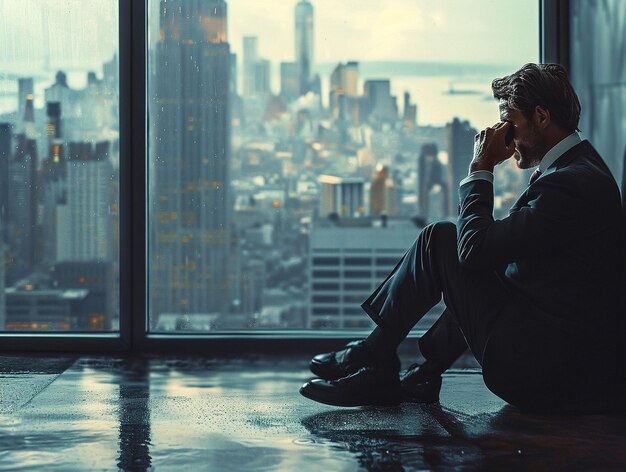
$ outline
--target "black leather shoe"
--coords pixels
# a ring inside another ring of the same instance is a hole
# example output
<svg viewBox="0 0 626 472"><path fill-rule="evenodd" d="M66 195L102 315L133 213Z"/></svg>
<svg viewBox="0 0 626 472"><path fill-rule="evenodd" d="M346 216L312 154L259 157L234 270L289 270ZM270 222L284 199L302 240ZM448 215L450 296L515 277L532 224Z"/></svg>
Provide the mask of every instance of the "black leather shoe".
<svg viewBox="0 0 626 472"><path fill-rule="evenodd" d="M397 370L393 371L386 368L374 367L362 367L357 372L338 380L331 380L315 379L304 384L299 391L304 396L315 401L329 405L347 407L376 405L381 406L391 406L398 405L402 398L400 384Z"/></svg>
<svg viewBox="0 0 626 472"><path fill-rule="evenodd" d="M400 380L403 401L417 403L435 403L439 401L439 395L442 383L442 377L437 375L433 376L428 376L420 372L418 364L413 364L408 368L406 372L401 375Z"/></svg>
<svg viewBox="0 0 626 472"><path fill-rule="evenodd" d="M310 370L318 377L325 380L337 380L347 376L353 374L363 367L373 366L384 361L385 367L393 371L398 372L400 367L400 361L395 353L391 358L383 360L377 358L363 340L349 342L343 350L316 355L310 362Z"/></svg>

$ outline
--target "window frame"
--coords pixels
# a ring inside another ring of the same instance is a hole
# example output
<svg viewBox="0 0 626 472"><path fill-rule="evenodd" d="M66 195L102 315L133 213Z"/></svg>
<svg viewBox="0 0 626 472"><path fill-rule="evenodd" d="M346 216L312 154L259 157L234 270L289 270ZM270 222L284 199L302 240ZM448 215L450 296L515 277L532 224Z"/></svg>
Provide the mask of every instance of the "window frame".
<svg viewBox="0 0 626 472"><path fill-rule="evenodd" d="M126 353L161 353L227 355L246 352L283 353L292 351L305 352L337 348L347 341L367 334L368 330L294 330L224 331L191 335L169 334L149 334L148 329L147 298L147 181L147 76L147 0L119 0L119 71L120 155L120 227L119 232L120 302L120 321L119 332L93 334L89 333L46 333L6 332L0 333L0 352L66 352L103 354ZM558 62L568 67L569 57L569 0L538 0L539 16L539 61L544 62ZM417 331L412 337L420 335Z"/></svg>

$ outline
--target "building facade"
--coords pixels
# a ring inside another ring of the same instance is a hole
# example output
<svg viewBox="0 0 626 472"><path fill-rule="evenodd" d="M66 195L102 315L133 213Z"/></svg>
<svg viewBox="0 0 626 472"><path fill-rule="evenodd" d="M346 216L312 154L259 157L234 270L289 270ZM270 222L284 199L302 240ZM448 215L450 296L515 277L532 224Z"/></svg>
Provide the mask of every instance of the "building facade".
<svg viewBox="0 0 626 472"><path fill-rule="evenodd" d="M149 276L152 324L157 327L159 313L222 313L228 305L229 279L230 224L229 177L230 137L229 85L230 81L230 48L227 39L227 6L224 0L161 1L160 18L161 35L156 50L155 105L151 115L153 121L151 143L153 150L150 174L150 188L153 204L149 211L151 217Z"/></svg>
<svg viewBox="0 0 626 472"><path fill-rule="evenodd" d="M307 315L307 328L369 328L374 324L360 306L372 292L389 274L419 234L420 229L408 220L389 220L385 222L378 219L362 218L346 218L333 222L321 220L316 221L311 232L308 269L310 285Z"/></svg>

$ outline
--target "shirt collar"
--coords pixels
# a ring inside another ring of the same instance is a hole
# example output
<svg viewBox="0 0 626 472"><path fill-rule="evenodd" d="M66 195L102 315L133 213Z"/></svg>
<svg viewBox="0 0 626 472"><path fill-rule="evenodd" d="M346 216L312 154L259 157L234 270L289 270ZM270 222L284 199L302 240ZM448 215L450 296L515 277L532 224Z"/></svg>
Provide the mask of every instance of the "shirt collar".
<svg viewBox="0 0 626 472"><path fill-rule="evenodd" d="M574 132L563 139L549 150L544 156L539 165L538 170L542 173L546 171L555 161L574 146L581 142L581 138L577 132Z"/></svg>

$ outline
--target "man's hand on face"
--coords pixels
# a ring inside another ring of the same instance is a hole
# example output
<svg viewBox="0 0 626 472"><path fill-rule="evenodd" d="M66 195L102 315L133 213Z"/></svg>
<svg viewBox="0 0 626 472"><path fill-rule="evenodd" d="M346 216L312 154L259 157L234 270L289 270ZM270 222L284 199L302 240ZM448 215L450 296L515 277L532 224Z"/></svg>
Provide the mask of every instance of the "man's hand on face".
<svg viewBox="0 0 626 472"><path fill-rule="evenodd" d="M469 169L469 173L481 170L493 172L495 166L511 157L515 151L515 144L512 139L508 146L505 145L505 136L510 127L512 126L510 122L500 122L485 129L475 136L474 143L474 154Z"/></svg>

